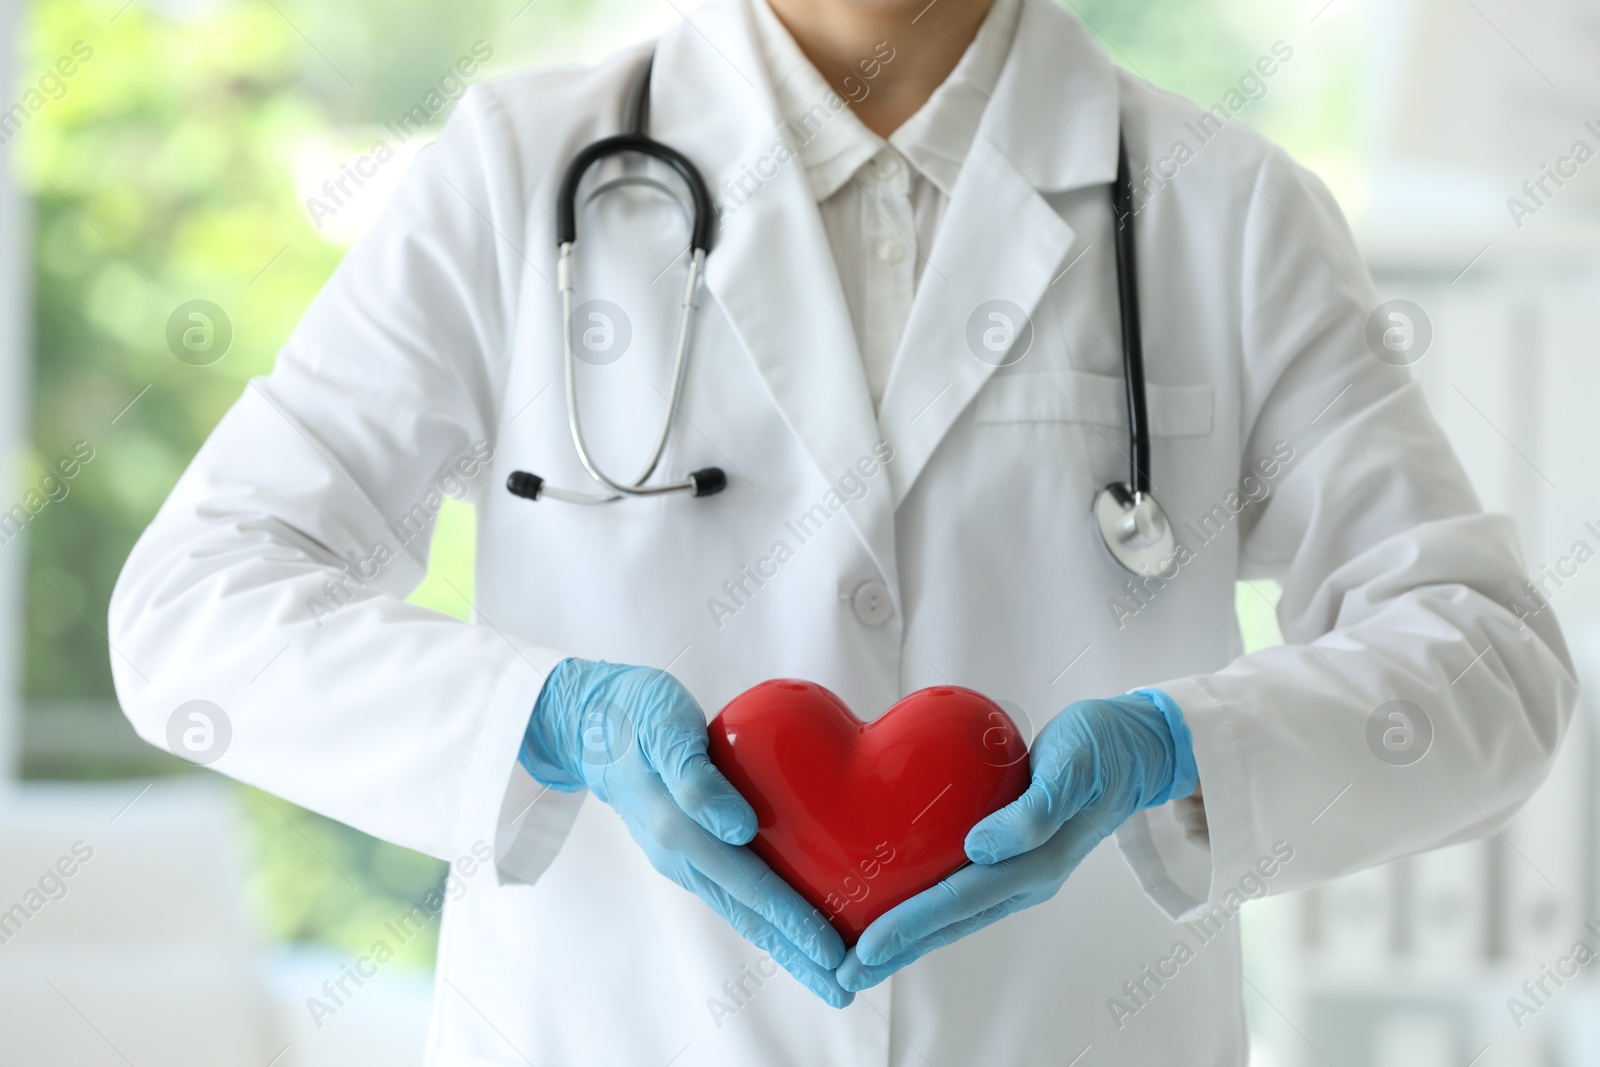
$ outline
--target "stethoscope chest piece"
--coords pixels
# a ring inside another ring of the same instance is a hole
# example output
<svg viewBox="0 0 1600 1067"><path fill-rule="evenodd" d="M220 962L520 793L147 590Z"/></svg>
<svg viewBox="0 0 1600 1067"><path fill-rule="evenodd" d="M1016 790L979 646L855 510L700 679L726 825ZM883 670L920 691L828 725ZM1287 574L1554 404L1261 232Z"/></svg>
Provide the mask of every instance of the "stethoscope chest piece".
<svg viewBox="0 0 1600 1067"><path fill-rule="evenodd" d="M1170 566L1175 550L1175 533L1163 509L1152 494L1134 492L1126 483L1114 482L1103 488L1096 496L1093 509L1104 543L1113 557L1122 567L1135 574L1154 574Z"/></svg>

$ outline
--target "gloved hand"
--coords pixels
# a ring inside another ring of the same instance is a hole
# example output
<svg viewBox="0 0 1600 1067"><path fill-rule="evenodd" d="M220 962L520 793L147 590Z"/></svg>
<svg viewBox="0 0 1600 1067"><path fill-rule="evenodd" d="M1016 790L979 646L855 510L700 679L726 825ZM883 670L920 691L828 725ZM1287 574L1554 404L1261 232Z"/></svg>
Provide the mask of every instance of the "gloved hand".
<svg viewBox="0 0 1600 1067"><path fill-rule="evenodd" d="M1143 690L1116 699L1079 701L1066 708L1041 730L1030 752L1031 785L1019 799L979 822L969 833L964 846L971 862L932 888L891 909L869 926L837 972L840 985L852 992L870 988L927 953L955 941L1010 914L1050 899L1085 856L1137 810L1191 795L1199 782L1189 731L1176 704L1160 690Z"/></svg>
<svg viewBox="0 0 1600 1067"><path fill-rule="evenodd" d="M755 812L708 759L706 721L699 705L679 682L662 670L567 658L552 671L533 710L518 759L537 781L566 793L586 788L615 810L657 871L693 893L830 1005L844 1008L854 997L837 984L834 972L846 955L842 939L818 912L745 846L758 830Z"/></svg>

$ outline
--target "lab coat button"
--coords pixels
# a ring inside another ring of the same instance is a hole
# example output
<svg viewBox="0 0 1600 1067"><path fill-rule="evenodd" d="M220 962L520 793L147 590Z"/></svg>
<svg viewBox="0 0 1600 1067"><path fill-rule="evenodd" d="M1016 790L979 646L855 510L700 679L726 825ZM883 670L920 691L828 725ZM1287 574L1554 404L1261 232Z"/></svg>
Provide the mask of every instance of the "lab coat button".
<svg viewBox="0 0 1600 1067"><path fill-rule="evenodd" d="M857 619L866 626L878 626L887 622L891 616L893 611L889 590L885 583L877 580L869 580L858 585L852 598L852 608Z"/></svg>

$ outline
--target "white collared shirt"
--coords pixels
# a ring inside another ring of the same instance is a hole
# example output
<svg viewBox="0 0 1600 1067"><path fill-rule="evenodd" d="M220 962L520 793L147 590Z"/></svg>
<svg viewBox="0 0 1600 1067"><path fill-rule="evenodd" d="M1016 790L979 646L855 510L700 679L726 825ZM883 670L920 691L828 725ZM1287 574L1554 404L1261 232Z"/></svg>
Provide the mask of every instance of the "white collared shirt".
<svg viewBox="0 0 1600 1067"><path fill-rule="evenodd" d="M859 99L873 90L873 80L861 75L841 93L823 79L764 0L752 0L756 34L783 120L788 124L824 223L845 295L874 408L879 405L910 314L913 299L958 174L1010 50L1020 13L1020 0L996 0L955 70L920 109L886 140L868 129L848 106L836 112L817 107L831 96ZM865 70L894 63L892 41L884 54L864 56Z"/></svg>

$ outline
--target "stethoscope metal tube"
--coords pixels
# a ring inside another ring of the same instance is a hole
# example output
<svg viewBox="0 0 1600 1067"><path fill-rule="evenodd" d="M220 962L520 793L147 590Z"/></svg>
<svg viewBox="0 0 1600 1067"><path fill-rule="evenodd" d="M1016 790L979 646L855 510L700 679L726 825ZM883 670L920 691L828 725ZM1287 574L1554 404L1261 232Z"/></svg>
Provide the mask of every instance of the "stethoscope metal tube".
<svg viewBox="0 0 1600 1067"><path fill-rule="evenodd" d="M655 472L669 439L672 421L679 405L687 364L687 354L692 338L693 317L697 306L697 292L704 265L705 249L695 248L692 253L689 274L682 299L668 402L655 442L645 467L633 482L624 484L614 480L601 469L589 452L579 417L576 378L576 355L573 345L572 316L574 300L571 265L572 247L571 242L561 245L558 262L558 283L563 314L565 385L569 427L576 452L583 466L593 479L613 492L610 497L592 497L583 502L603 503L619 499L623 496L645 496L687 491L703 496L725 487L725 479L715 488L708 488L712 481L707 472L697 472L682 480L648 486L644 484Z"/></svg>

